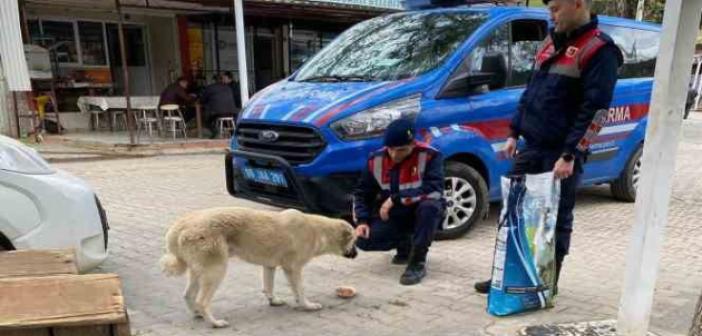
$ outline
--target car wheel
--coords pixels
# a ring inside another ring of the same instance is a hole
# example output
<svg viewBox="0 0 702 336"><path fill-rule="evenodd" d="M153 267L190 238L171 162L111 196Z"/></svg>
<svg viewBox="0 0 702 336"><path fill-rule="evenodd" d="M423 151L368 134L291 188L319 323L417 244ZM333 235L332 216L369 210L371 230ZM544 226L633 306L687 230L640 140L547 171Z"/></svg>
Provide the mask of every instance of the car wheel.
<svg viewBox="0 0 702 336"><path fill-rule="evenodd" d="M634 202L636 198L636 194L641 175L643 146L641 144L629 160L619 178L611 183L611 191L615 199L627 202Z"/></svg>
<svg viewBox="0 0 702 336"><path fill-rule="evenodd" d="M0 251L10 251L15 249L9 239L0 232Z"/></svg>
<svg viewBox="0 0 702 336"><path fill-rule="evenodd" d="M445 169L445 189L444 196L447 203L446 217L436 235L436 239L454 239L462 236L478 221L486 215L489 205L487 184L481 174L469 165L459 162L447 162Z"/></svg>

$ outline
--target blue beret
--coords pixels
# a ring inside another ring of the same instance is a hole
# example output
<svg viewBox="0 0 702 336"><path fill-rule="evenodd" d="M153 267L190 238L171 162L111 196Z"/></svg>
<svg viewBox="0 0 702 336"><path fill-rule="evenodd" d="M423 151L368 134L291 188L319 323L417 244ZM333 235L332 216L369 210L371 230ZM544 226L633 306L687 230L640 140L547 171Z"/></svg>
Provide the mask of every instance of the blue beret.
<svg viewBox="0 0 702 336"><path fill-rule="evenodd" d="M396 147L408 145L413 142L415 133L413 122L407 119L399 119L390 123L385 133L384 145L388 147Z"/></svg>

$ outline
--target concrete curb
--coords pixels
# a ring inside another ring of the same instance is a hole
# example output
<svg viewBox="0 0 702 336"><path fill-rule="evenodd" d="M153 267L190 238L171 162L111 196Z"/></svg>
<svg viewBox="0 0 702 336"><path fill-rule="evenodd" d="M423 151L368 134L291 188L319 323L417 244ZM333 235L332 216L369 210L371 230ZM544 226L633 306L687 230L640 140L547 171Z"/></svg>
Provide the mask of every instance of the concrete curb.
<svg viewBox="0 0 702 336"><path fill-rule="evenodd" d="M618 336L616 329L617 320L607 320L605 321L598 321L575 323L552 325L539 325L527 327L518 332L517 336L601 336ZM648 336L657 336L656 334L649 332Z"/></svg>
<svg viewBox="0 0 702 336"><path fill-rule="evenodd" d="M61 137L47 137L43 143L35 147L46 160L52 163L75 162L127 159L134 159L161 156L198 155L227 154L229 143L229 139L213 140L198 140L193 142L177 143L151 144L132 145L126 144L114 144L78 139L68 139Z"/></svg>

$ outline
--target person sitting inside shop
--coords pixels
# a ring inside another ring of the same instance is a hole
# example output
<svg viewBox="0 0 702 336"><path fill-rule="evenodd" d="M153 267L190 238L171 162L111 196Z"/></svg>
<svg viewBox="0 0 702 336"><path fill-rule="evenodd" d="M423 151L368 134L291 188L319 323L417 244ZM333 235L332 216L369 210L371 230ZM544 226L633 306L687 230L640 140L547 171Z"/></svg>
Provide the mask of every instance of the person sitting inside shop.
<svg viewBox="0 0 702 336"><path fill-rule="evenodd" d="M204 107L206 125L210 131L210 138L214 138L218 136L218 128L217 122L219 118L228 117L236 118L239 110L236 106L236 102L229 84L232 80L226 73L221 76L220 81L207 86L203 92L200 101Z"/></svg>
<svg viewBox="0 0 702 336"><path fill-rule="evenodd" d="M193 110L192 105L195 101L195 96L189 95L186 91L189 85L189 81L184 77L179 77L176 81L165 88L160 95L159 103L159 107L164 105L173 104L179 105L186 123L193 119L195 115L195 111Z"/></svg>

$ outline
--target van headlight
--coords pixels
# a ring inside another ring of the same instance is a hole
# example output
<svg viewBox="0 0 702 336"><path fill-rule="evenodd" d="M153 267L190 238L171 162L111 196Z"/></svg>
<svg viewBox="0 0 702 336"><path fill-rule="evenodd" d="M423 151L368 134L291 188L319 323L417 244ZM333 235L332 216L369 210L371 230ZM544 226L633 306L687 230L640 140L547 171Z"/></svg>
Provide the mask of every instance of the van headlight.
<svg viewBox="0 0 702 336"><path fill-rule="evenodd" d="M4 170L9 171L26 174L50 174L55 172L50 166L34 149L20 145L14 145L10 143L0 143L0 170Z"/></svg>
<svg viewBox="0 0 702 336"><path fill-rule="evenodd" d="M335 122L331 124L331 128L344 140L354 140L365 139L380 136L391 122L397 119L406 118L415 120L420 111L420 106L421 94L411 96L390 102L355 114Z"/></svg>

